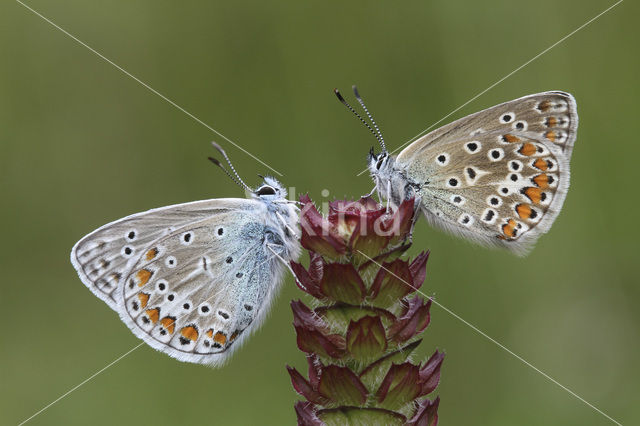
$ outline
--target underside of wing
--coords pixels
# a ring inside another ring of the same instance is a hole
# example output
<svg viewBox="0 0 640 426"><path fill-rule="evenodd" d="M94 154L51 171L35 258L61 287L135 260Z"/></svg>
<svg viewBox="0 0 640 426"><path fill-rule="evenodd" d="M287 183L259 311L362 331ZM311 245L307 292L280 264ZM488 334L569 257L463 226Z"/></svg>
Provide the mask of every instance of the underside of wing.
<svg viewBox="0 0 640 426"><path fill-rule="evenodd" d="M156 241L139 259L125 278L121 296L125 308L120 311L121 318L135 334L151 346L182 361L214 365L221 364L262 319L281 280L282 266L268 249L267 244L277 244L276 230L270 229L256 213L239 216L234 212L223 212L203 221L176 230L169 235Z"/></svg>
<svg viewBox="0 0 640 426"><path fill-rule="evenodd" d="M82 238L73 248L70 255L72 264L77 271L83 283L97 296L104 301L114 310L119 311L116 296L116 289L121 287L124 277L130 269L152 245L154 241L190 223L195 223L224 211L246 209L253 201L242 199L213 199L170 206L132 215L103 226Z"/></svg>
<svg viewBox="0 0 640 426"><path fill-rule="evenodd" d="M577 109L575 99L571 94L560 91L551 91L530 95L494 106L454 121L429 133L413 142L398 155L397 161L405 162L419 155L424 149L467 139L472 140L474 135L498 131L507 136L512 133L526 134L532 139L548 140L558 146L566 157L570 158L576 136L578 121Z"/></svg>
<svg viewBox="0 0 640 426"><path fill-rule="evenodd" d="M503 247L520 254L527 254L539 236L548 230L560 211L568 189L570 176L568 161L556 146L532 140L521 139L518 143L500 148L490 148L479 152L476 158L469 158L443 170L434 178L423 184L419 192L424 213L431 224L485 245ZM492 163L493 156L500 159Z"/></svg>
<svg viewBox="0 0 640 426"><path fill-rule="evenodd" d="M418 193L424 213L431 224L484 245L505 247L519 254L524 254L531 249L537 238L548 230L560 211L569 186L570 170L570 157L576 136L578 118L573 96L562 92L546 92L505 103L454 122L413 143L398 156L397 165L410 180L420 186Z"/></svg>

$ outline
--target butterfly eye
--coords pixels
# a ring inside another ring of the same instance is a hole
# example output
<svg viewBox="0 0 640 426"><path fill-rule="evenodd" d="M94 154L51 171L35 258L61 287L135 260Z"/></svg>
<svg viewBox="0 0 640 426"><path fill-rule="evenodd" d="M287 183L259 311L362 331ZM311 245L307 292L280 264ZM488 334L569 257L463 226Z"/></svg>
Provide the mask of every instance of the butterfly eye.
<svg viewBox="0 0 640 426"><path fill-rule="evenodd" d="M382 157L377 161L376 168L377 170L381 170L380 169L384 160L384 157Z"/></svg>
<svg viewBox="0 0 640 426"><path fill-rule="evenodd" d="M276 192L274 188L270 186L263 186L256 191L256 195L260 196L267 195L276 195Z"/></svg>

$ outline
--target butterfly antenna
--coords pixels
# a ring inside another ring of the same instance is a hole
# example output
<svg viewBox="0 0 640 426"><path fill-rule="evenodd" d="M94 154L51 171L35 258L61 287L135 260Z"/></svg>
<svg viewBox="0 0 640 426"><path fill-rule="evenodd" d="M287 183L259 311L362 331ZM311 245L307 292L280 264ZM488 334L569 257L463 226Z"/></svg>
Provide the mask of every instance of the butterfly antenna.
<svg viewBox="0 0 640 426"><path fill-rule="evenodd" d="M386 146L381 132L374 119L372 115L367 108L357 89L356 85L353 85L352 88L356 98L362 107L375 129L379 138L377 138L380 143L382 148L384 152L387 152Z"/></svg>
<svg viewBox="0 0 640 426"><path fill-rule="evenodd" d="M384 142L371 126L360 116L350 104L346 102L346 101L340 93L337 87L334 92L341 103L351 111L370 131L378 141L381 145L384 151L386 151L386 146L385 148Z"/></svg>
<svg viewBox="0 0 640 426"><path fill-rule="evenodd" d="M239 185L243 187L250 192L254 192L241 178L235 169L228 156L224 150L216 143L212 141L211 143L213 147L221 153L225 159L232 171L235 178L227 171L217 159L210 157L208 159L218 166L235 182Z"/></svg>
<svg viewBox="0 0 640 426"><path fill-rule="evenodd" d="M221 168L224 173L237 185L242 187L243 185L231 174L228 171L217 159L212 157L208 157L209 160L215 165Z"/></svg>

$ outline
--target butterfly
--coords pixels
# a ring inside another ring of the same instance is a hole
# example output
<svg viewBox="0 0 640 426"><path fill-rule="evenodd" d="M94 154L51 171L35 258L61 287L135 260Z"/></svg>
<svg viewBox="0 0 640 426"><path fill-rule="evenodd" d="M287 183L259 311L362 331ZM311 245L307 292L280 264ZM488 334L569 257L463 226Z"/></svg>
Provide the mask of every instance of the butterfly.
<svg viewBox="0 0 640 426"><path fill-rule="evenodd" d="M152 347L182 361L216 366L222 364L251 332L262 324L280 285L285 266L299 257L300 249L297 235L298 221L298 207L286 198L287 190L275 179L267 176L257 189L250 189L236 172L224 151L214 143L233 171L235 178L214 158L209 158L249 193L249 199L229 198L198 201L158 208L129 216L100 227L77 242L71 252L71 261L83 283L118 314L135 335Z"/></svg>
<svg viewBox="0 0 640 426"><path fill-rule="evenodd" d="M505 248L519 255L527 254L540 236L548 231L561 210L569 187L571 155L576 137L578 118L575 99L570 93L553 91L534 94L500 104L452 122L417 139L395 156L388 152L379 129L354 85L355 96L371 121L373 128L348 104L336 89L336 95L369 129L379 141L382 150L378 155L371 149L368 159L368 168L375 183L379 196L396 205L406 199L415 198L417 207L431 225L484 246Z"/></svg>

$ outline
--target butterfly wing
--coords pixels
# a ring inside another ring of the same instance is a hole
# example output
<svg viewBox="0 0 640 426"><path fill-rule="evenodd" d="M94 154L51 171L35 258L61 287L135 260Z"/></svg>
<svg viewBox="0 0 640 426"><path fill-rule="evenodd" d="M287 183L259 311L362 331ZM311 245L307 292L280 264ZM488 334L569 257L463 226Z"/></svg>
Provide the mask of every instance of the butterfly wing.
<svg viewBox="0 0 640 426"><path fill-rule="evenodd" d="M280 280L283 266L277 262L266 244L281 245L280 230L267 226L264 215L268 213L263 203L252 200L233 199L198 202L142 213L105 226L81 240L73 251L79 260L85 251L94 252L95 259L98 250L109 258L123 257L123 244L129 244L127 230L136 226L140 243L135 246L135 256L113 264L121 275L118 284L108 297L108 303L118 311L121 318L133 332L151 346L182 361L216 365L222 363L265 315ZM90 288L101 298L104 292L99 285ZM106 240L110 241L111 252L105 254L106 247L100 243ZM184 216L188 216L192 219L185 223ZM87 274L84 267L78 272ZM158 220L165 225L156 225Z"/></svg>
<svg viewBox="0 0 640 426"><path fill-rule="evenodd" d="M154 241L189 223L197 222L221 211L240 207L247 200L235 199L226 200L206 200L159 208L132 215L102 226L78 241L71 251L71 261L82 281L94 294L104 301L113 309L118 311L115 297L117 288L123 280L123 276L146 248L151 246Z"/></svg>
<svg viewBox="0 0 640 426"><path fill-rule="evenodd" d="M403 150L396 159L397 167L411 180L420 185L417 194L421 199L421 205L430 223L452 233L461 235L484 245L504 247L522 255L531 248L539 236L548 230L560 211L569 186L570 158L575 140L578 123L575 99L569 94L562 92L545 92L510 101L460 119L422 137Z"/></svg>

